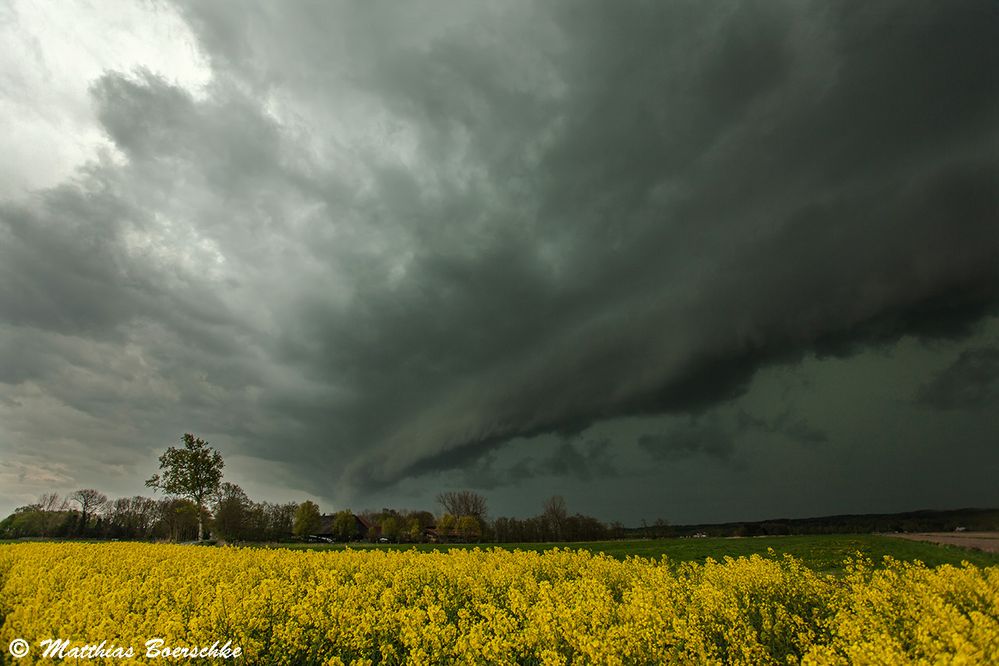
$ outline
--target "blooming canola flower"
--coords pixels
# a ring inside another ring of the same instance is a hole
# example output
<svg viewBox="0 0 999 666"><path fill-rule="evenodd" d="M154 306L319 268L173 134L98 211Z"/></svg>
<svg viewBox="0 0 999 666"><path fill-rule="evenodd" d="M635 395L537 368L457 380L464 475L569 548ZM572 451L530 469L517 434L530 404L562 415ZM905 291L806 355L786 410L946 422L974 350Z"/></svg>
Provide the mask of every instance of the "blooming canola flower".
<svg viewBox="0 0 999 666"><path fill-rule="evenodd" d="M159 659L196 656L203 662L224 663L237 648L244 663L291 664L582 664L713 663L718 664L999 663L999 567L933 567L889 560L881 568L858 558L841 577L818 574L790 556L757 556L696 564L637 558L622 561L585 551L555 549L542 553L493 549L422 553L414 551L303 551L129 543L28 543L0 545L0 649L19 637L35 648L20 664L42 656L39 644L47 639L119 649L105 663L148 663L146 644L154 639Z"/></svg>

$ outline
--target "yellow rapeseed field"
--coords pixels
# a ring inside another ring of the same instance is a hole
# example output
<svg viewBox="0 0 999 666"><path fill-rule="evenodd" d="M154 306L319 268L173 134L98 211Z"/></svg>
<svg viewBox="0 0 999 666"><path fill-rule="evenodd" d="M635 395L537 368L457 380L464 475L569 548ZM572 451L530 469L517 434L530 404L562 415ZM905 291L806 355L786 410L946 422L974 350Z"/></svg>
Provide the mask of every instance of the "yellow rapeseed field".
<svg viewBox="0 0 999 666"><path fill-rule="evenodd" d="M63 650L131 648L132 659L105 652L105 663L145 662L147 641L160 639L154 646L181 650L179 664L193 651L228 642L240 650L239 662L259 664L590 664L727 663L999 664L999 567L930 567L891 561L882 569L858 560L840 577L820 576L790 557L754 557L700 564L632 559L621 561L583 551L513 552L497 549L431 553L376 551L317 552L140 544L37 544L0 545L0 649L9 661L8 644L20 637L31 649L19 664L42 660L42 641L64 641ZM85 653L64 652L67 663Z"/></svg>

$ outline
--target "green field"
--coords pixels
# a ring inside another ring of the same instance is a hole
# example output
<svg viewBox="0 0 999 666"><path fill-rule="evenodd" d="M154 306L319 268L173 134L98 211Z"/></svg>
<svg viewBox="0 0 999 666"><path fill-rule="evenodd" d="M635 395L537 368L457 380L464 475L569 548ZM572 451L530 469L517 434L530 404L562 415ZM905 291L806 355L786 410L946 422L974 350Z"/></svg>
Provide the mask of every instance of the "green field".
<svg viewBox="0 0 999 666"><path fill-rule="evenodd" d="M512 550L542 551L558 547L602 552L619 559L630 557L660 558L664 556L675 562L695 561L702 562L709 558L720 560L726 556L737 557L755 554L766 555L770 547L778 554L789 554L801 560L814 570L825 573L840 573L847 558L855 557L858 553L879 563L886 555L901 560L919 560L929 566L948 564L958 565L963 561L980 566L999 566L999 555L974 550L874 535L816 535L800 536L738 538L697 538L564 543L486 544L336 544L272 544L265 547L319 550L367 549L392 550L445 551L454 548L502 548Z"/></svg>
<svg viewBox="0 0 999 666"><path fill-rule="evenodd" d="M637 557L659 559L664 556L673 562L703 562L709 558L721 561L725 556L736 558L755 554L767 555L770 548L778 554L790 554L814 570L823 573L840 573L844 571L844 561L859 554L878 563L886 556L905 561L920 561L930 567L945 564L959 565L965 561L978 566L999 566L999 554L963 548L868 534L827 535L733 538L688 538L624 540L561 543L445 544L389 544L247 543L238 545L249 547L329 551L346 550L414 550L426 552L476 548L501 548L509 550L542 551L557 548L601 552L618 559Z"/></svg>

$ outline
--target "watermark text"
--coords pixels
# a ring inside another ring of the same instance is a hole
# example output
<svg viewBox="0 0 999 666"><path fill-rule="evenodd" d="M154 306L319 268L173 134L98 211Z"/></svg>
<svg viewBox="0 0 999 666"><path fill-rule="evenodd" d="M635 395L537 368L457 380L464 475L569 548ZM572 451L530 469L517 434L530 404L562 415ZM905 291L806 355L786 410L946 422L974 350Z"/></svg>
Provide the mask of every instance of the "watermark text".
<svg viewBox="0 0 999 666"><path fill-rule="evenodd" d="M241 647L233 645L231 639L224 642L218 640L210 645L167 645L163 638L150 638L140 649L130 645L122 646L105 640L98 643L74 643L67 639L49 638L38 642L38 649L42 658L49 659L99 660L130 659L139 656L151 659L235 659L243 656ZM26 639L16 638L8 646L8 653L16 659L26 657L31 651L31 645Z"/></svg>

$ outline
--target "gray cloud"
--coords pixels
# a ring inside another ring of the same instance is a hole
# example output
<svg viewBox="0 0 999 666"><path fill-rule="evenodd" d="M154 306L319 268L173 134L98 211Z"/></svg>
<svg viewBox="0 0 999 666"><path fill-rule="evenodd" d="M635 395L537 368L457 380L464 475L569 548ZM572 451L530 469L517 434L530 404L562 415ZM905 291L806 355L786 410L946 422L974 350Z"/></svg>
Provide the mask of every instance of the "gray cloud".
<svg viewBox="0 0 999 666"><path fill-rule="evenodd" d="M611 442L605 439L588 440L579 447L574 446L567 441L563 441L551 455L541 461L537 468L538 475L543 474L554 476L573 476L579 480L586 481L596 477L614 476L618 473L611 454Z"/></svg>
<svg viewBox="0 0 999 666"><path fill-rule="evenodd" d="M735 445L733 435L715 423L694 423L685 426L677 427L666 433L644 434L637 439L638 446L655 459L662 461L678 460L700 454L721 459L731 458Z"/></svg>
<svg viewBox="0 0 999 666"><path fill-rule="evenodd" d="M372 4L319 7L218 3L178 3L212 68L212 84L194 93L149 72L107 73L91 86L98 119L123 158L92 162L74 181L0 207L0 369L11 400L31 381L55 399L98 419L140 423L154 438L196 427L319 496L348 498L388 492L403 479L481 463L511 438L546 433L574 434L603 419L642 414L697 414L742 394L759 368L812 354L842 356L907 336L960 339L999 304L998 159L997 15L990 3L879 3L877 9L802 3L545 4L490 8L448 3L411 9ZM733 444L726 431L697 428L640 440L654 456L727 455ZM519 473L585 476L613 455L563 444ZM790 417L748 425L814 444L825 440L823 432Z"/></svg>
<svg viewBox="0 0 999 666"><path fill-rule="evenodd" d="M939 410L974 409L988 405L999 399L999 347L981 347L962 351L954 361L921 387L917 394L917 404Z"/></svg>
<svg viewBox="0 0 999 666"><path fill-rule="evenodd" d="M743 408L739 408L732 419L722 416L717 410L703 417L695 417L660 432L646 433L639 435L636 442L640 449L657 461L676 461L697 456L728 462L732 460L741 441L755 433L778 435L801 445L815 445L828 443L829 438L826 432L808 423L806 419L795 414L789 407L770 419L755 416Z"/></svg>
<svg viewBox="0 0 999 666"><path fill-rule="evenodd" d="M768 420L757 417L740 408L736 416L736 432L747 432L756 430L768 433L781 434L802 444L820 444L828 442L828 435L822 430L808 423L805 419L795 416L791 409L786 409L773 419Z"/></svg>
<svg viewBox="0 0 999 666"><path fill-rule="evenodd" d="M495 451L479 455L461 466L460 482L470 487L488 490L508 486L518 486L534 479L547 479L555 483L581 482L618 477L621 472L615 459L613 442L606 438L579 439L575 438L564 438L541 455L528 455L511 460L500 461Z"/></svg>

